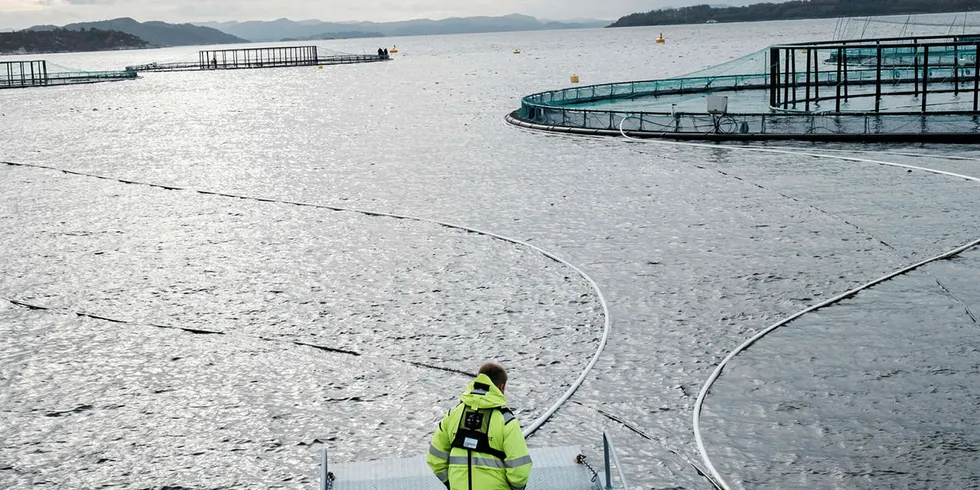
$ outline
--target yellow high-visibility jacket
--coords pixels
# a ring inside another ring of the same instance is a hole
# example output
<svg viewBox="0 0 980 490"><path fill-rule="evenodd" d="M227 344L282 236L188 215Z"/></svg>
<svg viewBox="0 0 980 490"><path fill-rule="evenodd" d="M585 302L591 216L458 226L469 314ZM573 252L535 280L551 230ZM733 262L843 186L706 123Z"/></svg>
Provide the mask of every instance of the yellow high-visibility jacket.
<svg viewBox="0 0 980 490"><path fill-rule="evenodd" d="M507 407L507 399L485 374L480 374L460 397L461 404L450 411L441 421L433 436L427 459L427 463L439 479L451 490L524 490L533 464L519 423Z"/></svg>

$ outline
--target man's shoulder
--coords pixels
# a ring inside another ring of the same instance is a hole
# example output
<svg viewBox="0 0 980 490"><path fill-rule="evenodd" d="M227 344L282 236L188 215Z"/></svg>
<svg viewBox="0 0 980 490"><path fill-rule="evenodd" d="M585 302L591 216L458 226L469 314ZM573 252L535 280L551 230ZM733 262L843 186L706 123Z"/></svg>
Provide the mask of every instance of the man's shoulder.
<svg viewBox="0 0 980 490"><path fill-rule="evenodd" d="M517 420L516 416L510 408L505 406L503 407L498 407L497 409L503 417L503 422L505 426L506 426Z"/></svg>

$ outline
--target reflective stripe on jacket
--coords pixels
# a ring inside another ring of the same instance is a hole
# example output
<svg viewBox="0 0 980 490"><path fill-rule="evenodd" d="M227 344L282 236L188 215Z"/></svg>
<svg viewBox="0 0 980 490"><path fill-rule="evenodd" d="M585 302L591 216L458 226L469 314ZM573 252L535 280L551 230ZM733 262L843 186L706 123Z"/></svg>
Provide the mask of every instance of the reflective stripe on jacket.
<svg viewBox="0 0 980 490"><path fill-rule="evenodd" d="M439 479L453 490L524 490L533 464L519 423L511 412L505 409L507 402L505 397L486 375L480 374L460 397L462 403L450 411L441 421L433 437L427 456L427 463ZM451 446L467 406L476 409L497 408L492 411L487 434L491 448L504 453L506 457L501 459L493 455ZM489 385L489 389L482 388Z"/></svg>

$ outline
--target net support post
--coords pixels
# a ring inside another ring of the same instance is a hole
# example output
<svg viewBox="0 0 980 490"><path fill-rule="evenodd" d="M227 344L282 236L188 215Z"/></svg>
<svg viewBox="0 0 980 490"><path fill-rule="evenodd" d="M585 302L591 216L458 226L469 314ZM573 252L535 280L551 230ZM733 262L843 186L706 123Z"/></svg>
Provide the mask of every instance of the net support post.
<svg viewBox="0 0 980 490"><path fill-rule="evenodd" d="M769 77L770 107L776 107L779 103L779 70L780 57L779 48L773 47L770 50Z"/></svg>
<svg viewBox="0 0 980 490"><path fill-rule="evenodd" d="M876 76L875 85L876 89L875 96L875 112L880 113L880 108L882 92L881 78L882 64L882 48L879 41L876 47Z"/></svg>
<svg viewBox="0 0 980 490"><path fill-rule="evenodd" d="M980 106L980 42L975 47L975 55L974 78L974 90L973 111L978 113L978 106Z"/></svg>
<svg viewBox="0 0 980 490"><path fill-rule="evenodd" d="M921 109L923 113L927 111L927 97L929 77L929 46L925 45L923 52L923 67L922 86Z"/></svg>
<svg viewBox="0 0 980 490"><path fill-rule="evenodd" d="M810 107L811 81L811 73L810 69L812 53L811 55L811 49L806 49L806 77L805 100L805 110L809 113Z"/></svg>

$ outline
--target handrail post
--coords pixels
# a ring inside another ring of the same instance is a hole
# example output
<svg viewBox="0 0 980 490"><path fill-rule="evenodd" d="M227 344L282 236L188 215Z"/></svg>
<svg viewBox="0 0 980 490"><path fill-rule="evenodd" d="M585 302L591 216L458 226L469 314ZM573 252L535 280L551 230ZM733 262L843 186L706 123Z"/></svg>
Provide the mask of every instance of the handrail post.
<svg viewBox="0 0 980 490"><path fill-rule="evenodd" d="M815 105L819 106L820 99L819 90L820 84L820 80L819 73L820 75L819 64L819 51L814 48L813 50L814 66L813 64L814 72L814 76L815 80L814 91Z"/></svg>
<svg viewBox="0 0 980 490"><path fill-rule="evenodd" d="M606 490L614 490L611 479L611 470L609 462L610 455L611 455L617 470L623 490L629 490L629 485L623 471L623 467L620 463L614 446L611 439L605 431L603 431L603 441L605 458L606 484L607 485Z"/></svg>
<svg viewBox="0 0 980 490"><path fill-rule="evenodd" d="M604 490L614 490L612 483L610 460L610 447L608 437L604 431L603 436L603 448L605 469L606 489Z"/></svg>
<svg viewBox="0 0 980 490"><path fill-rule="evenodd" d="M331 486L329 482L328 459L328 454L327 447L323 446L321 453L320 490L328 490Z"/></svg>

